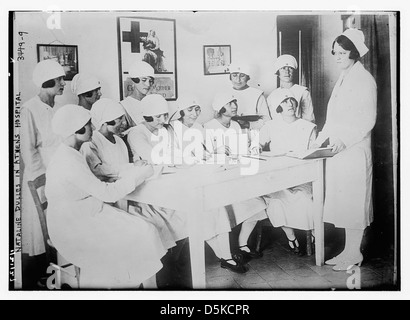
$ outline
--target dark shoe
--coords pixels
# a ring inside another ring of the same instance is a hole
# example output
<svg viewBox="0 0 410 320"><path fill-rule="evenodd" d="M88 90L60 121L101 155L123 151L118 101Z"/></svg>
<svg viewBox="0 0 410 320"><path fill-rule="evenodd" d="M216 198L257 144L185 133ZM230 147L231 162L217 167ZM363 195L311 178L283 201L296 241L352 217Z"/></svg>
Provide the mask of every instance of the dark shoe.
<svg viewBox="0 0 410 320"><path fill-rule="evenodd" d="M288 238L288 244L291 251L292 252L297 255L301 255L301 250L300 252L299 244L296 237L295 238L294 240L289 240Z"/></svg>
<svg viewBox="0 0 410 320"><path fill-rule="evenodd" d="M228 259L226 260L221 258L220 260L221 264L221 267L225 269L228 269L236 273L240 273L242 274L247 272L248 270L248 269L245 265L241 264L239 264L233 259ZM237 265L233 265L227 262L228 261L235 261Z"/></svg>
<svg viewBox="0 0 410 320"><path fill-rule="evenodd" d="M257 259L263 257L263 253L261 252L256 251L251 249L246 245L238 247L241 248L246 247L251 251L249 252L242 250L238 250L240 251L240 255L241 253L245 259L249 260L253 259Z"/></svg>

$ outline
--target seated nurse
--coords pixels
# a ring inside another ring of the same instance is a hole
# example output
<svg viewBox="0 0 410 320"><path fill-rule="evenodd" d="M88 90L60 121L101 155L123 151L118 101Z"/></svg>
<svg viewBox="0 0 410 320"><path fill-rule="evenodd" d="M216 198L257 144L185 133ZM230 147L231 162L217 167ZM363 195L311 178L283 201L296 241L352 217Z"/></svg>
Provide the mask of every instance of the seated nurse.
<svg viewBox="0 0 410 320"><path fill-rule="evenodd" d="M278 96L272 100L272 106L276 106L276 111L278 115L274 120L268 121L260 131L260 142L262 149L269 145L270 151L279 154L285 153L289 151L298 151L307 150L316 138L316 125L309 121L296 117L297 102L292 92L284 88ZM267 195L265 199L268 205L267 212L269 219L274 227L281 227L287 236L289 246L292 252L296 254L302 254L295 234L294 229L309 230L313 229L313 212L312 191L311 182Z"/></svg>
<svg viewBox="0 0 410 320"><path fill-rule="evenodd" d="M167 157L170 153L171 148L168 144L171 140L171 134L167 123L169 110L167 102L163 96L158 94L150 94L141 100L141 104L144 121L136 126L131 128L128 134L128 142L132 151L134 163L139 160L143 160L151 164L165 165L164 161L169 159ZM169 209L145 204L141 214L150 213L145 217L159 221L170 232L171 240L177 242L188 237L187 228L187 219L184 213Z"/></svg>
<svg viewBox="0 0 410 320"><path fill-rule="evenodd" d="M201 111L201 107L196 97L189 94L181 94L176 102L177 106L177 110L171 117L170 121L175 137L177 147L181 149L182 161L187 164L198 163L199 166L206 164L201 164L201 160L205 159L211 154L204 149L205 137L205 131L202 125L197 122L198 117ZM221 267L237 273L244 273L249 270L244 264L244 260L241 255L231 252L229 234L231 230L230 223L226 209L224 207L212 210L203 215L204 219L202 223L204 238L220 261ZM194 142L198 138L200 139L198 148L190 148Z"/></svg>
<svg viewBox="0 0 410 320"><path fill-rule="evenodd" d="M160 240L157 229L153 225L138 217L107 204L116 202L131 192L153 174L153 169L149 165L139 168L133 168L115 182L109 183L100 181L92 172L83 156L79 151L83 143L91 140L93 134L90 113L82 107L75 105L65 105L58 110L52 120L52 129L62 138L62 142L56 151L46 171L46 186L45 190L48 201L47 224L51 240L61 255L66 259L81 269L80 287L84 288L97 289L122 288L138 288L141 282L147 288L156 288L156 274L162 267L161 259L166 252Z"/></svg>
<svg viewBox="0 0 410 320"><path fill-rule="evenodd" d="M239 124L231 119L237 114L237 109L236 98L232 95L225 92L221 92L215 96L212 106L216 114L215 118L205 123L204 127L206 130L206 148L216 154L221 154L232 155L232 150L238 147L230 145L230 138L234 134L241 134L241 128ZM258 220L266 219L266 202L260 197L240 202L226 207L232 228L242 223L241 230L239 236L239 249L241 254L248 259L262 257L259 253L250 249L247 245L248 239Z"/></svg>

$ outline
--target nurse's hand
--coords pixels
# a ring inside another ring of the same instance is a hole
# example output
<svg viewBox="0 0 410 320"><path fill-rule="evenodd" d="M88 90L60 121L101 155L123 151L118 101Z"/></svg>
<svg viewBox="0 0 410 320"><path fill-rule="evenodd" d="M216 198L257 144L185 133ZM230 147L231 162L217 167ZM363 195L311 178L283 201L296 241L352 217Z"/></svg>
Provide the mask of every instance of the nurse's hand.
<svg viewBox="0 0 410 320"><path fill-rule="evenodd" d="M338 153L346 149L346 145L343 142L343 141L338 138L332 138L332 136L329 140L329 147L332 147L332 152Z"/></svg>
<svg viewBox="0 0 410 320"><path fill-rule="evenodd" d="M141 166L139 170L139 171L146 179L150 177L154 174L154 170L152 165L148 164L147 165Z"/></svg>
<svg viewBox="0 0 410 320"><path fill-rule="evenodd" d="M148 164L149 163L145 160L138 160L134 162L134 165L138 167L144 166Z"/></svg>

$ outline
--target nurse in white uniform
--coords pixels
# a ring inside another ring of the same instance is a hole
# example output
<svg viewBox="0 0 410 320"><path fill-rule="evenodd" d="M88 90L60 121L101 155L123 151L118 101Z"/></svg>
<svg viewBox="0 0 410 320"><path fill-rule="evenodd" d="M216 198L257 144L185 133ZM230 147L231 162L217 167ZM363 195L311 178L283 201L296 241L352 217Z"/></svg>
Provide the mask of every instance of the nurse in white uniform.
<svg viewBox="0 0 410 320"><path fill-rule="evenodd" d="M156 288L155 274L162 268L161 258L165 253L156 228L144 220L107 204L115 202L131 192L153 174L153 168L147 165L143 167L129 170L122 178L113 183L102 182L93 174L79 150L82 144L92 138L92 127L90 113L78 105L65 105L56 112L52 123L54 131L62 137L62 142L52 158L46 173L46 194L48 201L47 223L51 241L63 257L81 269L80 286L84 288L100 289L105 288L138 288L141 282L145 288Z"/></svg>
<svg viewBox="0 0 410 320"><path fill-rule="evenodd" d="M91 110L92 122L96 129L93 134L92 141L83 144L80 151L85 157L90 168L99 179L106 182L113 182L117 180L131 168L144 166L147 162L144 160L137 160L131 164L128 159L128 151L124 141L119 136L127 126L124 110L120 103L111 99L103 98L94 104ZM172 236L172 232L168 229L167 224L162 218L155 219L151 219L151 207L143 204L133 202L129 207L127 200L122 199L116 202L116 206L123 210L138 214L143 216L157 226L162 241L165 248L170 248L176 245Z"/></svg>
<svg viewBox="0 0 410 320"><path fill-rule="evenodd" d="M158 94L151 94L142 99L142 112L144 121L138 125L130 129L128 136L128 142L132 151L134 162L138 160L144 160L151 164L158 165L165 165L170 164L170 156L172 148L172 134L167 127L163 126L167 124L169 110L167 102L163 96ZM172 234L172 240L176 242L184 239L188 237L187 226L187 218L185 213L165 208L147 205L147 209L151 212L150 216L164 222ZM147 212L143 209L142 213Z"/></svg>
<svg viewBox="0 0 410 320"><path fill-rule="evenodd" d="M297 100L289 89L281 90L281 95L276 95L276 101L272 101L272 106L277 106L275 111L282 117L276 117L272 120L265 123L260 132L260 143L262 148L269 144L270 151L278 154L282 154L291 151L300 151L307 150L316 138L316 125L309 121L296 117ZM302 254L295 234L294 229L309 230L314 229L313 220L312 186L310 182L302 185L297 186L276 192L265 196L268 205L267 212L269 219L274 227L281 227L287 236L289 246L292 252L296 254Z"/></svg>
<svg viewBox="0 0 410 320"><path fill-rule="evenodd" d="M229 66L230 78L232 84L232 88L230 92L237 100L238 109L237 111L237 115L259 115L263 118L255 122L250 122L250 129L259 129L265 121L270 120L271 118L266 99L262 90L260 89L249 86L248 83L251 77L251 66L242 62L236 62L238 63L233 63Z"/></svg>
<svg viewBox="0 0 410 320"><path fill-rule="evenodd" d="M297 117L308 121L315 122L315 118L313 110L313 105L311 95L307 87L296 84L293 83L294 74L299 67L296 60L292 55L285 54L278 57L274 64L275 73L279 78L279 88L276 89L268 96L267 101L272 118L279 116L275 111L277 106L273 102L282 95L281 91L289 89L295 97L298 103L298 106L296 110L296 115Z"/></svg>
<svg viewBox="0 0 410 320"><path fill-rule="evenodd" d="M83 144L80 151L84 156L91 170L97 178L105 182L114 182L119 179L123 172L130 169L134 165L129 162L127 146L119 136L125 130L127 125L125 117L125 112L120 103L108 98L102 98L92 105L91 111L92 123L96 129L93 133L92 140ZM126 200L120 200L117 204L122 210L127 210L127 206Z"/></svg>
<svg viewBox="0 0 410 320"><path fill-rule="evenodd" d="M207 149L212 151L217 154L231 155L233 150L238 148L238 146L232 146L231 141L232 134L238 136L241 132L240 125L231 119L237 114L237 109L236 98L232 95L226 92L221 92L216 95L213 101L212 106L216 114L216 118L211 120L204 124L206 131L206 145ZM259 258L262 254L250 249L247 245L248 239L258 220L266 219L266 202L260 197L236 203L231 206L227 206L231 223L231 228L242 223L241 231L239 235L239 247L242 254L248 258Z"/></svg>
<svg viewBox="0 0 410 320"><path fill-rule="evenodd" d="M375 81L371 74L365 70L359 59L369 51L364 42L364 35L362 31L355 29L348 29L335 39L332 48L332 53L341 73L336 83L329 101L326 122L317 139L317 146L329 139L329 144L337 154L326 162L326 189L324 211L324 221L345 229L346 237L344 250L337 256L327 261L326 264L334 265L333 269L336 271L348 269L351 265L362 263L363 257L360 247L365 227L369 226L373 219L372 194L372 166L371 133L376 121L377 103L377 89Z"/></svg>
<svg viewBox="0 0 410 320"><path fill-rule="evenodd" d="M27 182L35 179L41 175L44 174L52 155L60 142L60 138L53 131L51 127L51 121L55 111L55 97L63 94L64 88L66 84L64 80L65 72L62 66L57 62L53 60L43 60L36 65L33 74L33 82L39 89L39 94L24 103L21 109L21 138L22 174L23 178L22 187L22 247L23 253L33 256L45 253L44 240L37 211L31 194L29 190ZM44 197L44 190L40 190L40 191Z"/></svg>
<svg viewBox="0 0 410 320"><path fill-rule="evenodd" d="M79 100L78 104L88 110L90 110L93 104L100 99L102 95L101 90L101 82L94 76L89 74L81 73L77 73L73 78L71 82L71 89L73 94L77 96Z"/></svg>
<svg viewBox="0 0 410 320"><path fill-rule="evenodd" d="M177 106L177 111L170 117L170 124L173 130L175 137L176 145L180 150L179 154L182 155L182 161L187 167L195 163L199 166L207 166L202 162L210 157L210 152L205 149L205 130L203 126L196 121L201 113L201 107L196 97L189 94L181 94L176 102ZM229 234L231 230L230 222L225 208L223 207L211 211L204 214L201 224L203 227L203 234L204 238L219 259L221 267L232 270L237 273L245 273L249 269L244 265L244 261L242 256L236 253L231 253Z"/></svg>

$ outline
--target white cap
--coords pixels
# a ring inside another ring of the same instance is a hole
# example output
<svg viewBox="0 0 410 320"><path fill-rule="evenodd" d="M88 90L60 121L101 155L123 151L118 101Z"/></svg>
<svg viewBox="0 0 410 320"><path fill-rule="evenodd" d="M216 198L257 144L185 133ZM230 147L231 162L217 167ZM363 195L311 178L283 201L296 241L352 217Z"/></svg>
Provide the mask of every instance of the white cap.
<svg viewBox="0 0 410 320"><path fill-rule="evenodd" d="M230 73L242 73L248 75L250 78L251 72L251 66L245 63L231 63L228 68Z"/></svg>
<svg viewBox="0 0 410 320"><path fill-rule="evenodd" d="M167 100L161 95L159 94L151 94L146 96L141 100L142 115L145 116L151 116L164 114L169 112Z"/></svg>
<svg viewBox="0 0 410 320"><path fill-rule="evenodd" d="M129 71L129 77L133 78L150 77L154 77L154 70L151 65L143 61L137 61L131 65Z"/></svg>
<svg viewBox="0 0 410 320"><path fill-rule="evenodd" d="M87 74L76 74L73 78L71 84L71 89L74 94L78 96L79 95L96 89L102 86L99 80L95 77L91 75Z"/></svg>
<svg viewBox="0 0 410 320"><path fill-rule="evenodd" d="M181 94L176 101L177 109L175 113L171 116L170 121L173 119L178 119L181 117L180 112L181 111L186 109L192 106L200 106L200 105L197 98L193 95L189 94Z"/></svg>
<svg viewBox="0 0 410 320"><path fill-rule="evenodd" d="M65 138L70 136L80 129L84 127L91 118L90 112L84 108L80 106L72 104L67 104L62 107L56 111L52 120L52 128L55 133Z"/></svg>
<svg viewBox="0 0 410 320"><path fill-rule="evenodd" d="M350 28L345 30L342 34L343 35L350 39L358 51L360 55L360 57L363 57L369 50L365 44L365 39L364 34L361 30Z"/></svg>
<svg viewBox="0 0 410 320"><path fill-rule="evenodd" d="M50 59L49 59L39 62L35 67L33 73L33 81L37 87L41 88L43 83L49 80L61 77L61 76L65 76L65 72L63 68L59 63L54 60Z"/></svg>
<svg viewBox="0 0 410 320"><path fill-rule="evenodd" d="M298 67L298 65L296 59L291 55L285 54L278 57L274 64L274 73L275 73L280 69L286 66L292 67L293 69L297 69Z"/></svg>
<svg viewBox="0 0 410 320"><path fill-rule="evenodd" d="M228 103L232 101L236 101L237 100L233 94L228 92L219 92L214 98L212 104L213 109L217 112L218 112Z"/></svg>
<svg viewBox="0 0 410 320"><path fill-rule="evenodd" d="M113 99L106 98L102 98L94 103L90 110L92 122L96 130L99 130L104 123L114 120L124 115L125 111L121 104Z"/></svg>
<svg viewBox="0 0 410 320"><path fill-rule="evenodd" d="M282 102L288 98L294 98L297 103L298 103L294 95L291 90L284 88L279 88L274 90L274 94L272 98L271 99L270 106L276 110L276 109Z"/></svg>

